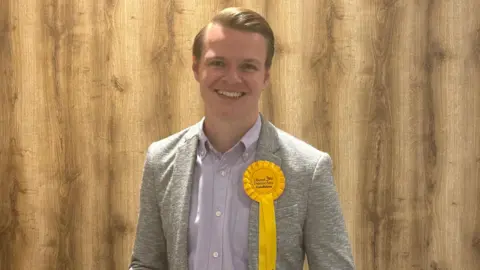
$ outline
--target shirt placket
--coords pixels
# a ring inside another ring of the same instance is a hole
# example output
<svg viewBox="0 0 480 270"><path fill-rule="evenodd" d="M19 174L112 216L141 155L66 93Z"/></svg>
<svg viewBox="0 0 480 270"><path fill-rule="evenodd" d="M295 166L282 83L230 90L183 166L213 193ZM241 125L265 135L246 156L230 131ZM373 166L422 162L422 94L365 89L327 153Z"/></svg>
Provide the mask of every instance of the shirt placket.
<svg viewBox="0 0 480 270"><path fill-rule="evenodd" d="M226 213L226 200L228 185L228 181L230 174L230 170L227 165L225 157L220 158L222 159L214 158L214 169L213 173L214 177L213 181L214 185L214 195L212 207L213 226L212 227L214 237L210 246L209 269L215 269L222 270L222 263L224 255L223 252L223 244L225 219L227 218Z"/></svg>

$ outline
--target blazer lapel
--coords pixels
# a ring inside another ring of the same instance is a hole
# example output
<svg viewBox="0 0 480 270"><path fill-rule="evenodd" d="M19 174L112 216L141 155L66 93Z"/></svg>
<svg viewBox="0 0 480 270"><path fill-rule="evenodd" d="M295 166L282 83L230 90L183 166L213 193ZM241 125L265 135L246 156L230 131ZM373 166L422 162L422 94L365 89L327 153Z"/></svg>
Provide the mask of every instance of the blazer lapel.
<svg viewBox="0 0 480 270"><path fill-rule="evenodd" d="M174 249L173 254L175 254L173 268L180 270L188 270L188 228L192 178L194 169L197 146L197 140L195 135L197 134L197 126L193 126L187 134L186 134L184 143L179 147L176 156L171 180L173 185L171 195L171 199L174 204L178 203L177 207L175 207L172 216L174 216L174 221L173 226L177 226L177 228L172 228L172 231L176 232L173 241L177 244L170 246Z"/></svg>
<svg viewBox="0 0 480 270"><path fill-rule="evenodd" d="M255 161L264 160L272 162L281 167L281 158L274 153L279 149L278 139L278 135L273 125L269 121L265 120L262 114L260 114L262 122L262 126L256 152ZM259 212L259 203L255 201L252 201L249 214L249 232L248 236L249 246L249 261L248 266L249 270L258 270L258 234ZM274 203L276 206L276 201Z"/></svg>

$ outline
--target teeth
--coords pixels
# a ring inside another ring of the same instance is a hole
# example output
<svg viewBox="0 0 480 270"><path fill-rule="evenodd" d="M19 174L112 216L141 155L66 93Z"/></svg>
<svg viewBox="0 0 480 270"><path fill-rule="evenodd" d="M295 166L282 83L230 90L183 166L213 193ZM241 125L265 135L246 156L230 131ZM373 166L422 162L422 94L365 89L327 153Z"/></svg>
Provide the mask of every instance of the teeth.
<svg viewBox="0 0 480 270"><path fill-rule="evenodd" d="M240 92L228 92L222 91L218 91L216 92L222 95L228 96L229 97L233 97L237 98L241 96L243 94Z"/></svg>

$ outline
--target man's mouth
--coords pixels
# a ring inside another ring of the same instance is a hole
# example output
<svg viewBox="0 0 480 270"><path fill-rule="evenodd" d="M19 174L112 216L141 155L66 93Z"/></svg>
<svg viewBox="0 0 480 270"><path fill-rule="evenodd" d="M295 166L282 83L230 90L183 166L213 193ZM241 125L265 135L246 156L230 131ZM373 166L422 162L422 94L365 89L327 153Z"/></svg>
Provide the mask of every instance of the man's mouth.
<svg viewBox="0 0 480 270"><path fill-rule="evenodd" d="M215 89L215 92L220 95L223 96L231 98L239 98L246 94L242 92L220 91L222 90Z"/></svg>

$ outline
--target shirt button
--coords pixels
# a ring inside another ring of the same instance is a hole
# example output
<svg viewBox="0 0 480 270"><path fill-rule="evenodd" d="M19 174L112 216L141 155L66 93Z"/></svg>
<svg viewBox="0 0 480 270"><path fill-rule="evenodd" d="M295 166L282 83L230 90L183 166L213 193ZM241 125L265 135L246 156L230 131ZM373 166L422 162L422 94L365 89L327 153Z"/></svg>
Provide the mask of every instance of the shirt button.
<svg viewBox="0 0 480 270"><path fill-rule="evenodd" d="M218 257L218 253L216 252L214 252L213 255L213 257L217 258Z"/></svg>
<svg viewBox="0 0 480 270"><path fill-rule="evenodd" d="M248 157L248 153L244 153L243 156L245 158L247 158Z"/></svg>
<svg viewBox="0 0 480 270"><path fill-rule="evenodd" d="M217 217L221 216L222 213L220 211L216 211L216 215Z"/></svg>
<svg viewBox="0 0 480 270"><path fill-rule="evenodd" d="M225 171L221 171L221 175L224 176L226 175Z"/></svg>

